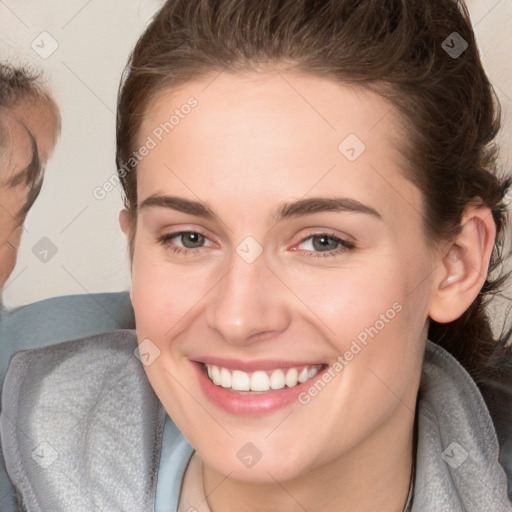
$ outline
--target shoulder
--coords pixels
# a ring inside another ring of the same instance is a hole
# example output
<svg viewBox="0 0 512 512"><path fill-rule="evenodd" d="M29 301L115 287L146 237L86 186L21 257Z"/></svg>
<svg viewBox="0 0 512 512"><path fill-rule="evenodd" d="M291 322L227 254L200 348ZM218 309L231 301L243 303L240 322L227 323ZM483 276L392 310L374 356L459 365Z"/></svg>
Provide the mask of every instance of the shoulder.
<svg viewBox="0 0 512 512"><path fill-rule="evenodd" d="M32 370L38 370L48 373L60 370L80 359L80 365L75 369L81 374L91 371L106 371L108 365L122 360L127 364L131 363L137 343L135 330L116 330L93 335L70 341L63 341L46 346L17 352L12 359L7 376L8 376L30 364ZM94 365L95 360L101 364Z"/></svg>
<svg viewBox="0 0 512 512"><path fill-rule="evenodd" d="M125 292L111 293L86 294L59 296L46 299L11 310L3 310L0 325L3 339L13 338L23 345L19 348L36 348L61 341L73 339L115 329L134 329L134 317L129 295Z"/></svg>
<svg viewBox="0 0 512 512"><path fill-rule="evenodd" d="M67 396L72 394L73 389L80 390L80 397L84 403L100 389L100 381L102 386L111 384L127 375L133 383L142 381L144 376L140 363L134 355L137 345L135 330L119 330L99 334L71 341L63 342L39 348L17 352L12 358L7 372L3 390L3 408L8 408L10 405L6 398L16 399L22 393L34 388L48 392L57 391L61 402L65 402ZM24 397L40 400L41 392Z"/></svg>
<svg viewBox="0 0 512 512"><path fill-rule="evenodd" d="M19 351L37 348L117 329L134 329L134 322L133 311L128 294L123 292L111 293L88 294L53 297L11 310L2 310L0 320L0 386L12 355Z"/></svg>
<svg viewBox="0 0 512 512"><path fill-rule="evenodd" d="M462 505L467 510L477 502L482 510L509 511L511 506L507 493L507 475L504 470L504 465L499 462L500 450L493 422L481 392L469 374L455 358L439 345L428 342L426 350L420 387L418 396L417 417L418 434L417 439L416 488L413 502L422 510L454 510Z"/></svg>
<svg viewBox="0 0 512 512"><path fill-rule="evenodd" d="M26 504L45 510L54 509L56 499L75 510L87 509L91 500L102 509L144 510L153 502L165 414L146 377L141 363L134 354L137 344L135 331L123 330L100 334L73 341L17 353L12 359L3 388L1 425L3 449L9 476ZM73 482L81 482L79 489Z"/></svg>

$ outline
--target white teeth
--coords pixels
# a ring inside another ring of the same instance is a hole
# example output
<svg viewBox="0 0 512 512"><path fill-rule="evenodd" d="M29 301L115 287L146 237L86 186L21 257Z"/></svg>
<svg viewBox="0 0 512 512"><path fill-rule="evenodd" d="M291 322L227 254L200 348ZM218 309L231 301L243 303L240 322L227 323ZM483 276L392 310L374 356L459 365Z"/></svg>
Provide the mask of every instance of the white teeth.
<svg viewBox="0 0 512 512"><path fill-rule="evenodd" d="M212 376L210 377L214 384L219 385L221 384L221 380L220 371L218 367L214 365L212 366L211 367L211 372Z"/></svg>
<svg viewBox="0 0 512 512"><path fill-rule="evenodd" d="M238 391L249 391L251 388L251 380L248 374L239 370L235 370L232 375L231 384L231 389Z"/></svg>
<svg viewBox="0 0 512 512"><path fill-rule="evenodd" d="M220 374L221 380L220 385L225 388L230 388L232 383L231 373L227 369L223 368L222 368Z"/></svg>
<svg viewBox="0 0 512 512"><path fill-rule="evenodd" d="M225 368L214 365L206 364L207 373L211 381L216 385L226 388L230 388L235 391L247 391L262 392L281 389L286 386L290 388L304 382L317 374L321 366L296 368L290 368L285 372L281 369L276 369L271 372L261 371L256 371L251 374L240 370L229 370Z"/></svg>
<svg viewBox="0 0 512 512"><path fill-rule="evenodd" d="M300 383L305 382L308 378L308 370L306 367L302 369L298 376L298 382Z"/></svg>
<svg viewBox="0 0 512 512"><path fill-rule="evenodd" d="M279 369L272 371L272 373L270 379L270 388L276 390L284 388L285 384L285 376L283 371Z"/></svg>
<svg viewBox="0 0 512 512"><path fill-rule="evenodd" d="M261 371L257 371L252 374L251 379L251 391L268 391L270 386L270 378L265 372Z"/></svg>
<svg viewBox="0 0 512 512"><path fill-rule="evenodd" d="M287 386L290 387L296 386L297 384L298 372L296 368L292 368L287 371L285 382Z"/></svg>

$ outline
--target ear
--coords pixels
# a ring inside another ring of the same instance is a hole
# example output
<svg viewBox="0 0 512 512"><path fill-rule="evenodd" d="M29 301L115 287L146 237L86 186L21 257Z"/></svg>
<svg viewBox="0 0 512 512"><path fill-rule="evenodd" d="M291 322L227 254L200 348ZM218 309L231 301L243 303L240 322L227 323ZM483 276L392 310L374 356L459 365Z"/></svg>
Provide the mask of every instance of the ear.
<svg viewBox="0 0 512 512"><path fill-rule="evenodd" d="M130 230L131 226L130 215L127 209L122 209L119 214L119 222L121 229L126 237L130 240ZM132 259L131 256L129 262L131 270L132 267ZM132 292L130 289L129 296L132 301Z"/></svg>
<svg viewBox="0 0 512 512"><path fill-rule="evenodd" d="M471 206L466 208L461 219L460 230L455 239L446 244L441 254L433 283L433 288L429 305L429 315L432 320L441 323L446 323L456 320L467 310L479 293L486 279L496 236L496 226L490 209L486 207L479 207Z"/></svg>
<svg viewBox="0 0 512 512"><path fill-rule="evenodd" d="M119 214L119 222L121 229L126 236L129 236L130 224L131 224L128 210L124 209L122 209Z"/></svg>

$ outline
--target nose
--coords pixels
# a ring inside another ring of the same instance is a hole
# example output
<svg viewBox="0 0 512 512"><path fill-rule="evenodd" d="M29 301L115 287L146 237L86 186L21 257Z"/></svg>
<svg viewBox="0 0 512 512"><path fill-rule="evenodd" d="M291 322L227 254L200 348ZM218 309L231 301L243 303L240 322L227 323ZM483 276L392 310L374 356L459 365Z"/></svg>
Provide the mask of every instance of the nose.
<svg viewBox="0 0 512 512"><path fill-rule="evenodd" d="M208 326L221 336L225 342L232 344L245 344L268 338L286 330L290 322L290 309L287 304L284 287L267 266L263 257L252 263L247 263L234 254L231 268L215 288L214 293L209 294L210 298L206 311L206 318Z"/></svg>

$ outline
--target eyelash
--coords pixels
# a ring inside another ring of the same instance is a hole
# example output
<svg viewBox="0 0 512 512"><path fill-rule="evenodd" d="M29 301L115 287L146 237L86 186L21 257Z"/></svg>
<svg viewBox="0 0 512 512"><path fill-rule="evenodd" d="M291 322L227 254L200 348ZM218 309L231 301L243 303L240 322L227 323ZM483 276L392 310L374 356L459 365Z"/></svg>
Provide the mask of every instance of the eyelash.
<svg viewBox="0 0 512 512"><path fill-rule="evenodd" d="M157 242L159 243L176 254L180 254L183 252L191 254L196 254L203 247L189 249L189 248L180 247L172 244L171 240L182 235L189 234L197 234L207 238L205 234L199 231L179 231L177 232L165 234L157 238Z"/></svg>
<svg viewBox="0 0 512 512"><path fill-rule="evenodd" d="M300 245L301 244L310 239L316 237L321 237L328 238L336 242L339 246L338 248L330 251L305 251L303 255L307 257L317 257L321 258L330 257L334 257L348 251L353 251L356 249L356 245L351 241L341 238L333 233L327 232L321 232L319 233L311 233L300 241Z"/></svg>
<svg viewBox="0 0 512 512"><path fill-rule="evenodd" d="M357 247L355 243L341 238L330 232L321 232L317 233L311 233L300 241L299 245L314 237L322 237L331 239L340 245L338 248L330 251L304 251L304 256L309 257L333 257L348 251L354 251ZM187 253L191 255L195 254L204 247L194 248L186 248L177 246L172 244L171 240L177 237L188 234L197 234L202 236L207 239L207 236L203 233L199 231L181 231L167 234L157 237L157 242L170 250L176 254Z"/></svg>

